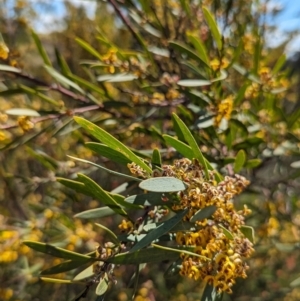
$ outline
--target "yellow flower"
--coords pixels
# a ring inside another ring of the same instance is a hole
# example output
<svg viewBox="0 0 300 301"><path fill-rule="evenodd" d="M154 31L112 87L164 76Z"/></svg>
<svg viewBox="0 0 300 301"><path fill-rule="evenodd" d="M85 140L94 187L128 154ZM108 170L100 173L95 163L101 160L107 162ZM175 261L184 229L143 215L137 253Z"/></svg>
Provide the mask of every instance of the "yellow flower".
<svg viewBox="0 0 300 301"><path fill-rule="evenodd" d="M231 95L226 98L218 105L217 110L217 114L215 118L215 125L217 128L220 124L222 119L224 118L227 120L229 120L230 119L233 108L233 95Z"/></svg>
<svg viewBox="0 0 300 301"><path fill-rule="evenodd" d="M4 42L0 42L0 59L6 60L8 58L9 50L5 43Z"/></svg>
<svg viewBox="0 0 300 301"><path fill-rule="evenodd" d="M18 119L18 124L23 131L25 132L30 130L34 127L34 123L29 120L31 119L27 116L20 116Z"/></svg>

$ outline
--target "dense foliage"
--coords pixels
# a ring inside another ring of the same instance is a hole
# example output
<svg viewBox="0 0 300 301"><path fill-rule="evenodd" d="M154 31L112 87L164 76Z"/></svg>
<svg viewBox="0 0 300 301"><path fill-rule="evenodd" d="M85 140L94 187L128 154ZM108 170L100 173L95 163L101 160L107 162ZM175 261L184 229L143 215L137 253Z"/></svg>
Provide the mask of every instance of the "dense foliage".
<svg viewBox="0 0 300 301"><path fill-rule="evenodd" d="M297 242L299 238L299 127L300 110L293 89L293 80L285 67L285 55L265 46L265 26L262 22L267 7L256 1L176 1L99 1L95 20L91 21L82 9L77 9L69 3L64 32L54 33L42 38L20 21L23 1L16 1L16 18L11 23L21 27L28 39L20 40L20 45L11 44L5 23L0 25L3 37L0 41L1 103L0 121L1 173L1 208L0 257L2 284L0 295L3 300L35 299L78 300L85 297L96 299L96 295L114 300L127 300L133 296L134 300L221 300L297 300L299 293L297 275ZM41 283L41 279L55 284Z"/></svg>

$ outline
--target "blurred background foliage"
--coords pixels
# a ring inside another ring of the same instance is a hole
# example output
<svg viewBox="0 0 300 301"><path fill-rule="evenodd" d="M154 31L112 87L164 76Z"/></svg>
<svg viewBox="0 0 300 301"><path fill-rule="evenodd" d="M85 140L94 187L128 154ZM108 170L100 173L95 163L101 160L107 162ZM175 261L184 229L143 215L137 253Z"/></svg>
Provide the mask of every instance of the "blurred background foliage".
<svg viewBox="0 0 300 301"><path fill-rule="evenodd" d="M179 157L172 149L166 147L162 134L179 134L172 126L171 113L176 112L190 128L206 157L224 174L241 173L251 181L250 187L235 201L238 208L246 204L253 210L247 222L256 229L255 256L248 262L251 268L247 279L236 284L231 295L224 300L299 300L298 276L300 211L299 158L300 136L299 75L298 60L285 61L284 45L271 49L266 42L266 31L271 30L265 22L267 4L256 0L218 1L159 0L143 1L98 1L94 19L89 18L84 8L65 1L66 13L61 20L61 29L37 36L32 27L45 11L55 11L55 4L43 4L37 9L30 0L5 0L0 7L0 78L0 176L0 266L0 300L72 300L79 289L71 285L51 284L39 281L39 271L58 263L58 259L38 254L22 244L23 240L44 241L78 252L91 252L105 239L104 233L94 227L92 221L73 218L76 213L99 206L99 201L78 194L56 182L56 177L75 178L77 172L86 173L109 192L123 184L122 180L88 165L72 161L66 155L90 160L111 169L126 171L124 167L98 156L83 144L94 139L79 129L71 117L78 115L96 123L128 146L147 154L155 148L160 149L165 163ZM180 278L164 279L161 267L144 268L135 301L150 300L199 300L199 294L203 288L199 283ZM118 270L118 284L109 291L108 300L125 301L129 299L131 288L126 288L133 271L128 268ZM107 217L102 223L116 232L120 219ZM235 166L237 153L244 158L242 166ZM63 274L57 276L64 279L72 276ZM90 293L88 300L97 299ZM214 27L214 18L220 30Z"/></svg>

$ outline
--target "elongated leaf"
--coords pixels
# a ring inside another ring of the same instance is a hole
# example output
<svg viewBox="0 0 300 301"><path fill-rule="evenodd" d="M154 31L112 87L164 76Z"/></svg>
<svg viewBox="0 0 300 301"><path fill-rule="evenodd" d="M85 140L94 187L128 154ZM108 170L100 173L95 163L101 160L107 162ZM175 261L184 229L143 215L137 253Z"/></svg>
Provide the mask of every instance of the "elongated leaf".
<svg viewBox="0 0 300 301"><path fill-rule="evenodd" d="M138 78L138 76L133 74L125 73L119 73L121 74L107 75L102 75L97 77L97 81L102 82L102 81L114 83L115 82L126 82L134 80Z"/></svg>
<svg viewBox="0 0 300 301"><path fill-rule="evenodd" d="M182 249L178 248L175 248L167 247L155 244L152 243L151 245L156 248L158 248L167 251L181 253L192 256L197 257L210 261L211 259L188 250L189 249L184 249L182 246ZM193 247L188 248L191 249L193 249Z"/></svg>
<svg viewBox="0 0 300 301"><path fill-rule="evenodd" d="M241 226L240 230L244 235L247 238L253 243L254 243L254 231L253 227L244 225L242 226Z"/></svg>
<svg viewBox="0 0 300 301"><path fill-rule="evenodd" d="M55 278L41 277L40 279L43 281L51 283L67 284L72 284L73 282L72 280L56 279Z"/></svg>
<svg viewBox="0 0 300 301"><path fill-rule="evenodd" d="M102 96L106 95L105 94L103 90L99 87L91 82L77 76L73 74L69 74L68 77L75 81L76 83L80 84L85 87L97 93ZM97 104L101 104L102 103L101 101L97 101Z"/></svg>
<svg viewBox="0 0 300 301"><path fill-rule="evenodd" d="M173 114L175 122L177 123L181 130L184 135L184 137L187 142L191 148L194 154L195 158L199 160L199 161L202 165L204 169L205 174L207 179L209 178L208 169L206 162L206 160L203 155L198 145L187 126L184 123L176 114Z"/></svg>
<svg viewBox="0 0 300 301"><path fill-rule="evenodd" d="M85 269L78 274L73 278L73 281L79 281L90 277L94 275L94 270L93 265L91 265Z"/></svg>
<svg viewBox="0 0 300 301"><path fill-rule="evenodd" d="M104 273L104 274L100 279L95 291L96 295L100 296L104 295L108 288L108 282L109 284L108 277L107 273Z"/></svg>
<svg viewBox="0 0 300 301"><path fill-rule="evenodd" d="M56 274L69 271L75 269L92 261L91 259L85 259L83 260L78 261L73 260L69 260L61 263L57 265L42 271L40 274L43 275L49 275Z"/></svg>
<svg viewBox="0 0 300 301"><path fill-rule="evenodd" d="M161 157L160 153L158 149L154 149L153 152L151 162L152 166L157 167L161 167L162 163Z"/></svg>
<svg viewBox="0 0 300 301"><path fill-rule="evenodd" d="M63 75L66 76L70 75L71 74L72 74L70 69L67 63L64 58L58 50L56 47L55 50L56 59Z"/></svg>
<svg viewBox="0 0 300 301"><path fill-rule="evenodd" d="M207 8L203 7L203 12L206 20L211 31L213 37L216 43L217 47L219 51L222 49L222 37L219 30L218 26L214 18Z"/></svg>
<svg viewBox="0 0 300 301"><path fill-rule="evenodd" d="M88 190L92 191L93 195L104 204L109 207L117 213L124 216L128 216L125 210L121 207L119 205L112 197L95 182L90 178L87 176L83 174L78 174L78 180L83 183Z"/></svg>
<svg viewBox="0 0 300 301"><path fill-rule="evenodd" d="M85 195L92 196L93 196L93 193L87 189L83 183L76 181L68 179L62 178L56 178L57 181L63 185L76 191Z"/></svg>
<svg viewBox="0 0 300 301"><path fill-rule="evenodd" d="M204 63L209 67L210 67L209 61L205 47L201 40L197 37L193 35L189 34L187 36L189 40L193 45L196 49L198 53L198 54Z"/></svg>
<svg viewBox="0 0 300 301"><path fill-rule="evenodd" d="M218 207L211 205L213 206L208 206L204 208L199 210L190 218L190 222L195 222L201 220L202 220L209 217L213 215L217 208Z"/></svg>
<svg viewBox="0 0 300 301"><path fill-rule="evenodd" d="M21 70L14 67L8 65L4 65L0 64L0 71L4 71L16 73L21 73Z"/></svg>
<svg viewBox="0 0 300 301"><path fill-rule="evenodd" d="M173 147L177 151L185 157L191 160L193 159L194 154L190 146L187 145L181 141L171 136L164 134L163 137L167 144Z"/></svg>
<svg viewBox="0 0 300 301"><path fill-rule="evenodd" d="M90 161L83 159L78 158L71 156L67 156L70 158L74 160L89 164L94 166L100 169L104 170L109 173L117 176L124 177L133 181L135 181L140 182L141 180L132 176L127 175L122 173L117 172L110 169L104 167L100 165Z"/></svg>
<svg viewBox="0 0 300 301"><path fill-rule="evenodd" d="M172 177L154 177L156 178L152 178L142 181L139 185L140 188L148 191L157 192L163 192L161 193L168 192L175 192L182 191L186 189L186 185L180 180L176 178Z"/></svg>
<svg viewBox="0 0 300 301"><path fill-rule="evenodd" d="M91 257L89 256L66 250L58 247L53 246L49 244L43 243L26 240L22 243L29 247L39 252L40 252L51 255L56 257L68 259L70 260L81 261L91 260Z"/></svg>
<svg viewBox="0 0 300 301"><path fill-rule="evenodd" d="M222 225L221 224L217 225L223 230L223 232L228 239L233 240L234 238L233 234L226 228Z"/></svg>
<svg viewBox="0 0 300 301"><path fill-rule="evenodd" d="M55 100L38 91L37 89L33 89L27 86L20 84L19 86L23 93L29 94L31 95L35 95L48 102L54 105L59 106L61 105Z"/></svg>
<svg viewBox="0 0 300 301"><path fill-rule="evenodd" d="M86 50L91 54L96 57L100 60L102 61L103 58L102 57L99 52L95 49L89 44L83 40L79 38L76 38L75 40L80 46Z"/></svg>
<svg viewBox="0 0 300 301"><path fill-rule="evenodd" d="M277 74L282 68L284 65L286 61L286 55L284 54L282 54L277 61L272 71L273 74Z"/></svg>
<svg viewBox="0 0 300 301"><path fill-rule="evenodd" d="M211 81L205 80L188 79L182 79L184 80L180 80L176 83L180 86L187 87L199 87L211 85Z"/></svg>
<svg viewBox="0 0 300 301"><path fill-rule="evenodd" d="M262 163L261 159L251 159L249 160L245 163L245 167L248 168L254 168L258 166Z"/></svg>
<svg viewBox="0 0 300 301"><path fill-rule="evenodd" d="M151 192L149 193L137 195L133 195L129 197L126 198L125 201L126 202L139 205L147 206L162 205L166 205L167 202L163 200L163 193Z"/></svg>
<svg viewBox="0 0 300 301"><path fill-rule="evenodd" d="M169 44L172 48L178 51L182 54L184 54L198 62L198 63L206 65L206 64L201 58L198 54L197 54L191 49L185 45L179 42L173 41L169 42Z"/></svg>
<svg viewBox="0 0 300 301"><path fill-rule="evenodd" d="M188 210L187 207L186 209L176 214L175 216L168 220L163 223L144 237L141 241L134 245L130 251L130 253L132 253L147 246L164 234L170 231L175 225L179 223L186 214Z"/></svg>
<svg viewBox="0 0 300 301"><path fill-rule="evenodd" d="M7 110L4 112L9 115L25 116L29 116L36 117L41 115L37 112L37 111L29 109L23 108L15 108Z"/></svg>
<svg viewBox="0 0 300 301"><path fill-rule="evenodd" d="M104 144L93 142L87 142L85 145L90 149L103 156L113 161L114 162L126 165L132 161L128 159L128 158L121 153L112 148L107 146Z"/></svg>
<svg viewBox="0 0 300 301"><path fill-rule="evenodd" d="M52 66L51 62L38 36L33 30L31 30L31 34L34 40L34 41L39 53L43 60L45 65L50 66Z"/></svg>
<svg viewBox="0 0 300 301"><path fill-rule="evenodd" d="M112 148L121 153L130 160L130 161L135 163L145 170L146 172L151 173L152 171L150 167L122 143L115 138L111 135L99 127L88 121L82 118L78 117L74 117L75 121L96 138L104 143L108 146Z"/></svg>
<svg viewBox="0 0 300 301"><path fill-rule="evenodd" d="M138 264L143 263L160 262L166 260L175 260L179 257L179 253L163 250L156 248L148 248L146 249L142 249L135 252L130 252L119 254L106 260L107 262L117 264Z"/></svg>
<svg viewBox="0 0 300 301"><path fill-rule="evenodd" d="M102 208L97 208L84 211L79 213L73 216L76 218L89 219L100 218L113 215L115 214L115 211L108 207L100 207Z"/></svg>
<svg viewBox="0 0 300 301"><path fill-rule="evenodd" d="M120 244L120 242L115 234L111 230L104 226L100 224L96 223L95 224L96 226L104 230L110 237L112 241L113 242L118 245Z"/></svg>
<svg viewBox="0 0 300 301"><path fill-rule="evenodd" d="M241 149L241 150L238 151L235 161L234 166L234 172L237 173L242 169L245 163L246 159L246 155L245 151Z"/></svg>
<svg viewBox="0 0 300 301"><path fill-rule="evenodd" d="M68 88L72 87L74 89L82 94L86 94L85 93L78 85L61 74L54 69L48 66L44 66L47 71L51 76L65 87Z"/></svg>

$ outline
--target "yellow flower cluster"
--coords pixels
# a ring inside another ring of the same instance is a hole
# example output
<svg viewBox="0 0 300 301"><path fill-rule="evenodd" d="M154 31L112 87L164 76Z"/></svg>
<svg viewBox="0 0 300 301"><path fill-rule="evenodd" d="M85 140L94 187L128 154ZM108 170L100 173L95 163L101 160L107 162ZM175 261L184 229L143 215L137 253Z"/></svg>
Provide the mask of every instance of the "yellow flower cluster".
<svg viewBox="0 0 300 301"><path fill-rule="evenodd" d="M18 124L23 131L26 132L32 129L33 127L34 129L34 124L30 119L28 116L20 116L18 119Z"/></svg>
<svg viewBox="0 0 300 301"><path fill-rule="evenodd" d="M215 125L217 128L220 124L223 118L224 118L227 120L229 120L230 119L233 108L233 97L234 96L230 95L219 103L217 109L217 113L214 120Z"/></svg>
<svg viewBox="0 0 300 301"><path fill-rule="evenodd" d="M194 162L187 159L176 160L174 166L163 166L163 176L172 176L180 179L189 185L186 190L179 193L179 204L173 205L173 211L181 210L185 208L190 208L187 214L183 219L188 222L196 212L209 206L215 206L216 210L210 218L194 222L197 230L193 231L179 232L176 235L176 240L179 245L195 247L193 252L201 256L194 256L182 254L182 264L180 274L196 280L201 279L214 286L219 292L224 291L230 293L236 278L240 277L245 278L248 267L244 260L253 253L252 243L244 236L240 229L244 222L244 217L251 212L246 206L241 210L237 212L234 207L232 200L234 196L242 192L249 183L244 177L237 175L233 177L226 176L224 180L217 184L214 179L214 173L210 171L210 179L206 180L201 166L195 159Z"/></svg>
<svg viewBox="0 0 300 301"><path fill-rule="evenodd" d="M245 217L251 212L245 205L243 209L236 212L232 199L243 191L249 183L247 179L239 175L232 177L226 176L223 181L216 183L214 175L214 171L209 171L209 179L205 178L204 170L197 160L185 159L176 160L173 165L163 165L159 176L168 176L178 178L187 184L188 188L178 193L179 202L172 206L173 211L178 211L187 208L189 209L183 220L190 222L192 217L199 211L211 206L215 210L211 217L195 221L195 230L192 230L176 233L176 241L179 245L192 247L195 255L181 254L182 262L180 274L196 280L202 280L216 287L217 291L231 293L231 289L237 278L241 277L245 279L248 266L244 259L250 257L254 250L249 239L245 237L241 229L244 224ZM128 165L132 173L141 177L146 177L145 172L133 163ZM127 231L128 227L127 223L123 221L119 228Z"/></svg>
<svg viewBox="0 0 300 301"><path fill-rule="evenodd" d="M252 83L249 87L247 87L245 94L246 99L254 98L258 96L260 91L269 92L273 90L279 89L283 89L287 88L290 84L288 80L284 78L276 77L274 75L269 67L263 66L258 70L259 79L261 83L253 82Z"/></svg>

